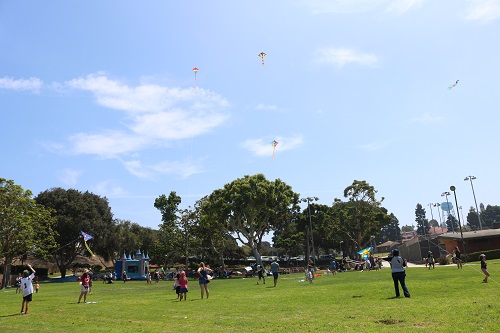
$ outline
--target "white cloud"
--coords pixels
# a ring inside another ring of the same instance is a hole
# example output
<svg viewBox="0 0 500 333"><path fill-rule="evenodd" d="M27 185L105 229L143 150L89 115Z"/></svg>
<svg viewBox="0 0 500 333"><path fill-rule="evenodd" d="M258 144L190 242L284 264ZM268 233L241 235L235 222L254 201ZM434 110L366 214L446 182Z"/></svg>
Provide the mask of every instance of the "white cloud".
<svg viewBox="0 0 500 333"><path fill-rule="evenodd" d="M93 186L92 191L93 192L99 195L104 196L108 198L125 197L128 195L126 191L120 186L115 184L111 181L107 180L107 181L100 182Z"/></svg>
<svg viewBox="0 0 500 333"><path fill-rule="evenodd" d="M14 90L19 91L29 91L38 92L41 88L43 84L41 80L37 78L21 79L15 79L7 77L2 77L4 78L0 78L0 89Z"/></svg>
<svg viewBox="0 0 500 333"><path fill-rule="evenodd" d="M68 186L73 186L77 184L80 177L83 173L81 170L70 169L68 168L60 171L58 178L62 183Z"/></svg>
<svg viewBox="0 0 500 333"><path fill-rule="evenodd" d="M445 118L441 116L432 116L427 112L425 112L419 117L414 118L410 121L415 122L416 122L424 124L429 124L438 123L444 120Z"/></svg>
<svg viewBox="0 0 500 333"><path fill-rule="evenodd" d="M420 5L423 0L302 0L297 2L302 6L307 7L314 14L337 13L354 13L376 11L384 11L388 13L392 13L398 15L402 14L416 6Z"/></svg>
<svg viewBox="0 0 500 333"><path fill-rule="evenodd" d="M372 142L362 145L358 146L362 149L369 151L375 151L380 150L386 146L387 144L387 142Z"/></svg>
<svg viewBox="0 0 500 333"><path fill-rule="evenodd" d="M257 110L262 111L273 111L278 112L276 111L281 111L280 108L274 105L268 104L264 104L260 103L255 106L256 111Z"/></svg>
<svg viewBox="0 0 500 333"><path fill-rule="evenodd" d="M243 148L251 152L257 156L271 156L273 151L273 146L271 143L274 139L279 143L275 148L275 153L288 150L294 149L299 146L303 143L303 139L302 135L298 135L293 137L277 137L273 139L267 139L261 138L255 139L251 139L244 141L241 145Z"/></svg>
<svg viewBox="0 0 500 333"><path fill-rule="evenodd" d="M393 13L397 15L401 15L415 7L419 7L422 4L423 0L397 0L393 1L389 1L389 4L387 5L386 12Z"/></svg>
<svg viewBox="0 0 500 333"><path fill-rule="evenodd" d="M500 18L500 0L485 0L481 1L475 0L470 2L471 4L465 17L467 20L489 22Z"/></svg>
<svg viewBox="0 0 500 333"><path fill-rule="evenodd" d="M160 174L174 174L179 175L185 179L191 175L204 172L204 170L200 167L199 163L194 163L191 161L176 161L172 162L168 161L163 161L155 164L149 165L144 165L141 161L136 160L132 161L127 161L123 163L127 170L132 174L142 179L154 179L155 175Z"/></svg>
<svg viewBox="0 0 500 333"><path fill-rule="evenodd" d="M360 53L350 49L342 48L328 47L330 48L323 48L317 51L316 62L323 64L329 64L334 65L340 68L350 63L356 63L361 65L370 66L374 65L378 62L378 58L375 55L366 53Z"/></svg>
<svg viewBox="0 0 500 333"><path fill-rule="evenodd" d="M124 111L126 128L122 130L109 130L98 133L79 133L69 137L72 144L72 152L78 154L93 154L106 158L115 157L133 152L156 145L165 145L169 141L189 138L205 134L224 123L229 116L221 111L229 105L226 100L215 93L202 89L189 89L172 88L150 83L140 85L133 87L99 73L71 80L66 83L68 87L91 92L94 96L98 104L108 108Z"/></svg>

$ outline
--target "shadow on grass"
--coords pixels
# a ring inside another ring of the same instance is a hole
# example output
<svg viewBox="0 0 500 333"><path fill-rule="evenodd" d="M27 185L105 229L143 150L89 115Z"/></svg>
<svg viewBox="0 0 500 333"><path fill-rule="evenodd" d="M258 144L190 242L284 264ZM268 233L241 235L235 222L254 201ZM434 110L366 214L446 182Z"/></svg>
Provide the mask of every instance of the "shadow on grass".
<svg viewBox="0 0 500 333"><path fill-rule="evenodd" d="M24 315L24 314L19 313L15 313L15 314L4 315L0 316L0 318L12 317Z"/></svg>

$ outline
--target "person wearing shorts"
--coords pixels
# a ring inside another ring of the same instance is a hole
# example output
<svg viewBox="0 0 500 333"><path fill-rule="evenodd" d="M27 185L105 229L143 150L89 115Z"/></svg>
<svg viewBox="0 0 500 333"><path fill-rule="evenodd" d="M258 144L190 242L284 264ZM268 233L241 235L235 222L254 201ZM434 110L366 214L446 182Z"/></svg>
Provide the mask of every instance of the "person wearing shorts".
<svg viewBox="0 0 500 333"><path fill-rule="evenodd" d="M271 263L271 269L274 279L274 286L275 288L278 280L279 274L279 262L278 264L277 259L273 259L275 260Z"/></svg>
<svg viewBox="0 0 500 333"><path fill-rule="evenodd" d="M87 294L88 294L90 286L90 277L89 270L85 268L84 273L79 279L81 284L81 293L79 297L78 303L80 303L82 297L82 295L84 299L84 303L86 303Z"/></svg>
<svg viewBox="0 0 500 333"><path fill-rule="evenodd" d="M31 265L28 265L28 267L31 271L31 275L28 270L24 270L22 276L23 274L23 277L20 284L20 288L22 292L23 296L21 314L28 314L28 310L29 304L32 300L33 289L33 285L32 282L35 277L35 275L36 271L33 269Z"/></svg>
<svg viewBox="0 0 500 333"><path fill-rule="evenodd" d="M486 257L485 254L481 254L480 256L481 264L481 269L484 274L485 274L485 278L483 280L484 283L487 283L490 275L487 269Z"/></svg>
<svg viewBox="0 0 500 333"><path fill-rule="evenodd" d="M263 284L265 284L265 272L262 266L258 265L257 266L258 279L257 284L259 284L261 279L263 280Z"/></svg>

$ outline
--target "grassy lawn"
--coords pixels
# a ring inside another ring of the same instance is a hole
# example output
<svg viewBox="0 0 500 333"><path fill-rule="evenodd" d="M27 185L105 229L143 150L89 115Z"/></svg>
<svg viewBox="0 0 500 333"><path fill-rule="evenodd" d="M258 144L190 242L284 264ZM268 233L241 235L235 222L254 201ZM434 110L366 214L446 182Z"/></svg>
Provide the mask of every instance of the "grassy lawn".
<svg viewBox="0 0 500 333"><path fill-rule="evenodd" d="M330 276L324 275L315 279L313 284L299 282L305 278L302 274L281 275L277 287L273 287L272 277L266 278L266 284L256 285L257 278L237 278L225 280L213 280L209 285L211 298L202 300L197 280L190 280L186 303L177 301L172 282L162 281L158 284L148 285L144 282L132 281L125 283L105 284L94 282L93 292L87 299L92 304L77 304L80 288L77 282L41 284L40 293L34 294L29 315L20 315L22 297L12 288L0 292L0 332L224 332L447 332L499 332L498 323L500 319L500 260L488 260L488 266L491 276L489 283L481 283L483 276L478 262L465 265L461 271L452 265L429 270L422 267L407 268L407 285L411 293L411 298L394 298L394 290L389 267L380 271L362 272L353 271Z"/></svg>

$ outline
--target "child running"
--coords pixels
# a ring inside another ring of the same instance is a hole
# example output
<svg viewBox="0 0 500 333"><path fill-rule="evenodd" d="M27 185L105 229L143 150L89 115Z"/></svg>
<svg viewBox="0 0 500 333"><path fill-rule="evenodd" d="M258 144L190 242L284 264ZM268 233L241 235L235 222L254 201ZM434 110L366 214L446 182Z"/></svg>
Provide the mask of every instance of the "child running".
<svg viewBox="0 0 500 333"><path fill-rule="evenodd" d="M180 294L179 301L181 301L183 297L186 302L186 295L188 291L188 280L186 276L184 271L183 270L180 274L179 282L180 288Z"/></svg>
<svg viewBox="0 0 500 333"><path fill-rule="evenodd" d="M28 270L24 270L23 273L23 277L21 281L20 288L22 292L23 296L23 300L22 305L21 314L28 314L28 310L29 304L32 300L33 289L33 285L32 282L35 277L35 275L36 271L32 268L32 266L28 264L28 267L31 271L31 275Z"/></svg>
<svg viewBox="0 0 500 333"><path fill-rule="evenodd" d="M481 264L481 269L485 275L485 278L483 279L483 283L487 283L490 275L487 269L486 257L485 254L481 254L480 256Z"/></svg>

